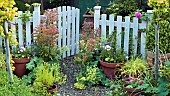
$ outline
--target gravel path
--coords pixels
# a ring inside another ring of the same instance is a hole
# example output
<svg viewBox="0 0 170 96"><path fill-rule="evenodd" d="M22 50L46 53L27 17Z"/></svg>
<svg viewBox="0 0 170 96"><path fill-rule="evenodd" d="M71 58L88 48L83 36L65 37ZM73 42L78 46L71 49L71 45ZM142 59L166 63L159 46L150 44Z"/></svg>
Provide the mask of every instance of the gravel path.
<svg viewBox="0 0 170 96"><path fill-rule="evenodd" d="M107 91L108 89L103 86L98 85L98 86L91 87L87 87L85 90L81 90L74 88L74 84L75 80L74 76L74 72L79 72L80 68L80 67L76 65L78 64L74 64L73 57L68 57L70 58L67 58L63 60L65 63L65 65L62 65L61 69L63 72L63 73L67 75L67 80L65 84L59 86L58 90L60 94L59 96L106 96Z"/></svg>

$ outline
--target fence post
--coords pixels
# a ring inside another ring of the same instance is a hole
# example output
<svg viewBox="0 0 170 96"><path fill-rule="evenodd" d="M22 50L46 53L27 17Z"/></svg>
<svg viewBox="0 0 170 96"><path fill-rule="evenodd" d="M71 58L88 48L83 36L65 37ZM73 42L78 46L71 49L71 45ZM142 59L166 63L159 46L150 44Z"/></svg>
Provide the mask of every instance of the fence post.
<svg viewBox="0 0 170 96"><path fill-rule="evenodd" d="M34 28L38 25L40 24L40 6L34 6L33 17L33 28Z"/></svg>
<svg viewBox="0 0 170 96"><path fill-rule="evenodd" d="M95 29L99 28L99 24L100 16L100 12L101 6L95 6L94 9L94 29Z"/></svg>

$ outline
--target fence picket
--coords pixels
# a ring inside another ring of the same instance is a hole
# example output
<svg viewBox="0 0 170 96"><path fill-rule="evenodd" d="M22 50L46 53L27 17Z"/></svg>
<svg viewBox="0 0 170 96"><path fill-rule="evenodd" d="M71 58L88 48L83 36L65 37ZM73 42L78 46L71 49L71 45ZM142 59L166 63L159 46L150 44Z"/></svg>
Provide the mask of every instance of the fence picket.
<svg viewBox="0 0 170 96"><path fill-rule="evenodd" d="M58 47L65 47L67 46L69 50L66 52L66 50L63 52L63 58L66 57L66 53L67 53L67 56L73 55L76 55L74 54L78 53L79 45L79 28L80 10L78 8L67 6L68 7L64 6L63 7L59 7L57 8L58 12L58 26L57 26L59 31L58 42ZM32 39L35 40L36 38L31 38L31 23L33 23L33 28L40 24L40 19L44 18L43 17L43 15L40 15L40 8L38 7L34 7L33 16L30 20L26 22L26 37L23 37L23 27L22 20L17 17L15 17L15 21L13 22L11 23L15 23L16 22L18 25L18 29L17 34L15 29L14 34L15 34L19 36L18 37L19 46L23 46L23 43L25 42L27 43L25 44L30 45L32 41ZM0 47L2 47L3 42L2 44L3 39L0 36ZM8 28L8 24L6 24L6 28ZM11 24L11 28L13 25L14 27L16 26ZM22 14L21 10L19 13L20 14ZM23 39L26 38L26 41Z"/></svg>
<svg viewBox="0 0 170 96"><path fill-rule="evenodd" d="M125 18L125 28L124 41L124 50L127 54L128 56L129 54L129 38L130 24L130 18L131 17L127 16Z"/></svg>
<svg viewBox="0 0 170 96"><path fill-rule="evenodd" d="M71 50L71 55L74 55L75 53L75 7L72 7L72 38L71 43L72 41L71 45L72 49Z"/></svg>
<svg viewBox="0 0 170 96"><path fill-rule="evenodd" d="M121 40L122 36L121 38L122 26L122 16L117 16L117 26L116 24L117 28L117 35L116 33L117 39L117 48L121 48Z"/></svg>
<svg viewBox="0 0 170 96"><path fill-rule="evenodd" d="M146 50L146 32L142 32L141 35L141 39L140 52L142 55L144 59L146 55L145 48ZM147 26L147 25L146 21L142 21L143 27L146 28Z"/></svg>
<svg viewBox="0 0 170 96"><path fill-rule="evenodd" d="M102 20L101 31L102 33L101 34L105 39L106 37L106 14L102 14L102 18L101 22Z"/></svg>
<svg viewBox="0 0 170 96"><path fill-rule="evenodd" d="M61 11L61 7L59 7L57 8L58 12L58 28L59 32L58 41L58 47L61 47L61 43L62 33L61 22L62 24L61 19L61 15L62 15Z"/></svg>
<svg viewBox="0 0 170 96"><path fill-rule="evenodd" d="M77 7L76 9L76 54L78 54L79 50L78 52L79 48L79 24L80 20L79 22L80 17L79 19L80 15L80 11Z"/></svg>
<svg viewBox="0 0 170 96"><path fill-rule="evenodd" d="M125 22L122 21L122 16L117 16L117 21L114 21L114 16L112 15L109 16L109 20L103 20L104 17L105 18L103 14L99 15L101 6L95 6L94 9L94 29L99 28L97 27L101 26L102 33L103 31L105 34L107 29L103 26L109 26L109 34L110 34L116 29L113 27L116 27L117 37L117 43L116 41L117 45L116 44L117 48L123 48L125 52L129 55L129 47L130 35L130 31L131 27L133 30L133 34L132 39L134 51L134 55L136 55L139 49L137 49L138 44L137 39L138 35L138 31L139 29L143 29L146 28L146 22L144 23L145 22L140 23L138 22L138 18L133 18L133 22L130 22L130 17L128 16L125 17ZM141 34L141 38L138 39L141 39L140 52L144 58L145 55L146 57L145 47L146 49L145 41L146 43L146 32L144 32ZM123 28L125 31L124 38L121 37ZM125 44L121 44L123 40L125 41L123 43ZM102 18L103 19L100 19L100 15ZM122 40L120 39L124 39Z"/></svg>
<svg viewBox="0 0 170 96"><path fill-rule="evenodd" d="M109 15L109 35L113 33L112 32L114 31L114 15Z"/></svg>
<svg viewBox="0 0 170 96"><path fill-rule="evenodd" d="M71 26L70 28L71 22L71 7L69 6L67 6L67 45L68 49L67 52L67 56L70 56L70 36L71 28L70 30Z"/></svg>
<svg viewBox="0 0 170 96"><path fill-rule="evenodd" d="M137 54L137 48L138 42L137 44L138 39L137 41L138 37L138 18L134 17L133 20L133 44L134 56L138 55Z"/></svg>
<svg viewBox="0 0 170 96"><path fill-rule="evenodd" d="M23 36L23 25L22 20L18 18L18 37L19 45L18 43L19 47L23 46L23 41L24 43ZM18 11L18 14L21 15L22 13L22 11Z"/></svg>
<svg viewBox="0 0 170 96"><path fill-rule="evenodd" d="M62 22L62 46L66 46L66 6L63 6L62 9L62 17L64 22ZM63 53L63 58L66 57L66 50L64 50Z"/></svg>
<svg viewBox="0 0 170 96"><path fill-rule="evenodd" d="M31 44L31 39L32 41L31 36L31 26L30 21L27 21L26 24L26 44L29 48Z"/></svg>

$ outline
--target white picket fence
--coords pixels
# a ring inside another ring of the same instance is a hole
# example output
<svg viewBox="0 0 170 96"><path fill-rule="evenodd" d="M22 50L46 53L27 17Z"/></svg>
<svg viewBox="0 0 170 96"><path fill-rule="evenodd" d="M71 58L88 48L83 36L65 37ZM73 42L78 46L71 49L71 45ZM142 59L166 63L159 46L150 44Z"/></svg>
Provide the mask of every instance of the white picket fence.
<svg viewBox="0 0 170 96"><path fill-rule="evenodd" d="M116 30L117 38L117 48L123 48L125 52L129 55L128 52L129 54L129 39L130 41L129 37L131 27L133 30L133 37L132 35L133 41L133 45L134 55L137 55L138 50L140 49L140 54L141 52L142 56L145 56L146 51L145 53L146 43L145 45L146 37L145 39L146 35L146 32L143 32L142 31L140 39L138 36L138 33L139 29L143 29L147 27L147 23L146 21L142 21L142 23L137 22L139 21L138 18L134 17L133 20L133 22L130 21L130 17L129 16L125 16L125 18L124 22L122 16L117 16L116 19L114 15L109 15L109 20L106 20L107 16L106 14L101 14L100 16L100 10L101 6L95 6L94 9L95 10L94 17L94 29L100 28L102 33L101 33L104 38L110 34L115 30ZM140 44L140 48L138 48L138 40L141 39L140 42L141 40ZM122 36L121 32L123 31L125 32L124 37L123 39ZM122 38L123 40L124 44L120 44L122 43ZM107 32L107 29L108 29L109 32ZM114 20L117 19L117 21ZM110 27L108 28L106 27Z"/></svg>
<svg viewBox="0 0 170 96"><path fill-rule="evenodd" d="M74 55L78 53L79 45L79 28L80 10L78 8L67 6L57 7L58 13L58 27L57 25L59 32L58 43L58 47L67 47L68 49L63 52L63 58L67 56ZM40 24L40 21L43 16L40 15L40 6L36 7L34 7L33 16L30 20L26 22L26 41L25 41L24 41L23 25L22 20L17 17L15 17L14 21L9 24L10 23L6 23L6 29L10 28L11 27L16 28L16 24L18 25L18 29L17 33L15 28L14 33L15 34L16 34L18 38L17 39L19 43L19 46L23 46L24 42L26 42L26 46L27 44L28 46L33 43L34 39L33 41L31 29L33 29L38 25ZM3 40L0 36L0 47L4 46L3 45ZM22 15L22 11L18 11L19 16L21 13ZM33 24L33 28L31 28L31 24Z"/></svg>

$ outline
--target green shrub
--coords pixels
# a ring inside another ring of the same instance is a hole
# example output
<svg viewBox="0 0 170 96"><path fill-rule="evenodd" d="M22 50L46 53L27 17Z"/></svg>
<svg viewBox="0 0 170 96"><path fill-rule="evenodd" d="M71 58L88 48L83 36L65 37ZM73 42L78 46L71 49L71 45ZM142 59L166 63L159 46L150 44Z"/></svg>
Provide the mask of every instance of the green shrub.
<svg viewBox="0 0 170 96"><path fill-rule="evenodd" d="M0 96L36 96L34 95L36 94L32 93L33 89L31 86L26 86L26 85L23 81L19 79L15 76L14 77L14 81L16 82L12 83L11 83L8 77L7 71L5 69L1 69L0 67Z"/></svg>

